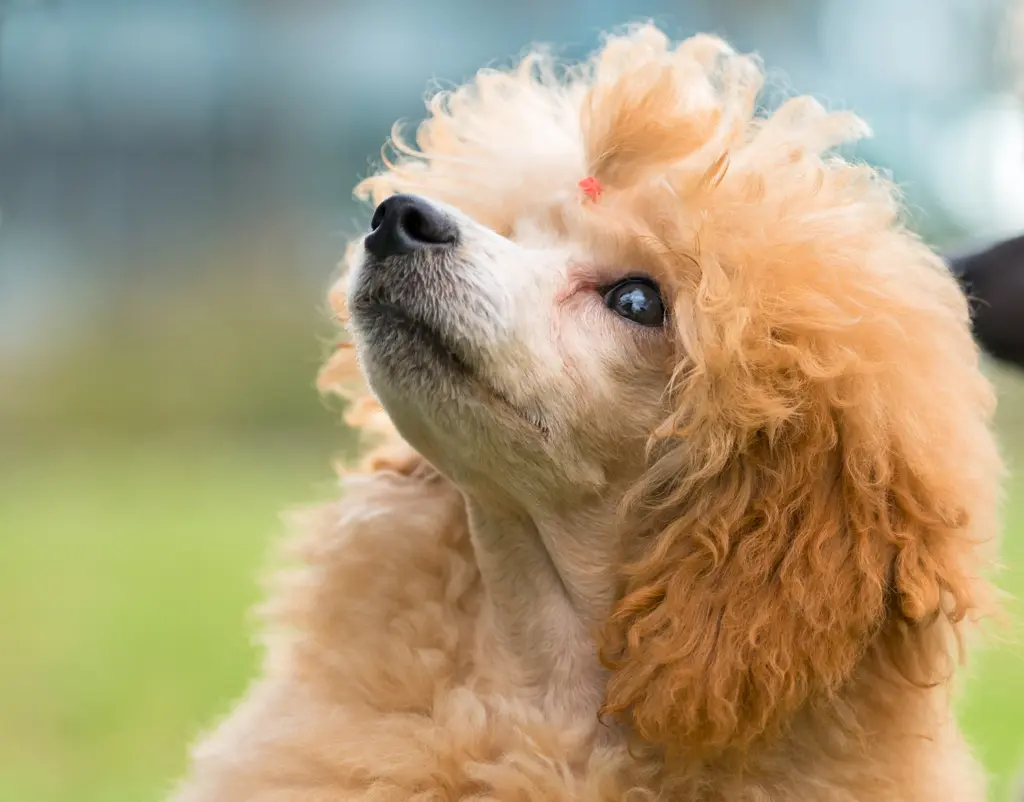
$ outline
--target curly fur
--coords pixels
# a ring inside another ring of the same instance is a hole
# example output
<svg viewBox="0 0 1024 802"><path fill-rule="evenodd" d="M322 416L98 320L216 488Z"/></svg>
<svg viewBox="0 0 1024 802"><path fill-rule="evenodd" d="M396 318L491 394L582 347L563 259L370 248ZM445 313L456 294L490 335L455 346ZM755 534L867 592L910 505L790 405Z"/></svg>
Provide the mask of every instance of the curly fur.
<svg viewBox="0 0 1024 802"><path fill-rule="evenodd" d="M524 681L488 640L489 622L463 494L395 436L384 411L365 398L354 407L353 421L387 434L389 442L362 471L343 476L344 499L300 519L299 567L271 595L265 672L230 719L196 749L193 771L177 801L667 799L731 802L983 801L984 780L949 715L949 698L965 625L991 605L985 574L995 536L1000 461L988 426L994 400L971 339L966 301L942 261L902 225L896 191L877 171L831 154L834 146L867 133L859 119L796 97L768 116L757 110L760 67L709 36L674 45L650 26L608 39L590 63L564 70L543 54L531 54L512 71L482 71L469 86L433 97L413 147L396 134L386 171L365 181L359 192L378 202L395 191L425 193L508 237L525 223L564 235L583 230L594 247L645 264L672 293L673 356L642 466L621 501L620 589L593 643L607 668L600 707L591 716L555 718L516 692ZM321 375L324 386L351 393L352 351L342 347ZM574 188L583 175L596 175L606 190L599 204L581 204Z"/></svg>

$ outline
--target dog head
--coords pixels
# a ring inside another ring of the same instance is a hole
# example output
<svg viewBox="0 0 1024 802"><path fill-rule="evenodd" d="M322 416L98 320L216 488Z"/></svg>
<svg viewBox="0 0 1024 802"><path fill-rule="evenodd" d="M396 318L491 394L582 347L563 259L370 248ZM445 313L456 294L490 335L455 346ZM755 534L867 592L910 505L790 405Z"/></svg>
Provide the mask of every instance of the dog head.
<svg viewBox="0 0 1024 802"><path fill-rule="evenodd" d="M469 86L435 97L413 147L396 138L397 156L361 189L378 203L368 237L352 251L347 303L360 359L371 386L403 437L461 486L535 506L580 505L595 494L619 493L622 511L620 580L601 640L611 672L604 707L650 742L706 754L742 747L779 730L804 704L836 694L879 643L904 675L921 682L940 681L948 665L932 634L981 605L980 541L993 536L999 461L988 426L992 400L970 332L966 301L946 265L902 225L895 190L877 171L830 154L833 147L866 133L859 119L796 97L768 116L756 111L762 75L756 63L708 36L673 45L646 25L608 41L590 63L564 71L537 55L510 72L485 71Z"/></svg>

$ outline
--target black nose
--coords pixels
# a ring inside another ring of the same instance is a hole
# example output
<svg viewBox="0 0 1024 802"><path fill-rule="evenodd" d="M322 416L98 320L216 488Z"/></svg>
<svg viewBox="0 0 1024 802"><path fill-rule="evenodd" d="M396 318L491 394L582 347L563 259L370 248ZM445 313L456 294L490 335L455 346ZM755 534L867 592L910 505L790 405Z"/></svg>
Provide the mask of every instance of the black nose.
<svg viewBox="0 0 1024 802"><path fill-rule="evenodd" d="M374 256L379 258L410 253L421 249L454 246L458 236L458 230L454 220L448 215L425 199L412 194L399 194L386 199L375 210L371 220L371 232L364 240L365 248Z"/></svg>

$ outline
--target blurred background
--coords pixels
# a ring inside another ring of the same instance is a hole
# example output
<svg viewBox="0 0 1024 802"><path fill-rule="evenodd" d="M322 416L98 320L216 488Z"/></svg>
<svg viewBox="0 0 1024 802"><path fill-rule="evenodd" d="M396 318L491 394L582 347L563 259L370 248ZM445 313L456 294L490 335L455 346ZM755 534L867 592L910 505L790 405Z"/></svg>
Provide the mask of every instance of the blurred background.
<svg viewBox="0 0 1024 802"><path fill-rule="evenodd" d="M259 596L258 577L283 509L331 493L330 457L351 448L352 439L312 385L332 334L323 300L347 237L364 227L369 213L349 199L353 183L370 170L395 118L418 119L426 88L466 80L480 65L509 63L530 41L552 42L565 57L580 57L597 43L600 30L650 16L676 36L712 30L763 56L771 72L771 98L792 90L815 93L831 106L856 108L877 132L857 155L890 169L906 188L915 228L940 248L1024 230L1024 109L1016 77L1024 78L1020 19L1004 0L518 0L270 1L252 0L0 0L0 802L156 802L185 767L186 745L242 692L257 660L247 611ZM1024 606L1011 599L1009 624L973 663L959 710L971 740L993 776L993 800L1005 799L1024 761ZM998 429L1012 465L1024 457L1024 378L989 364L1002 396ZM1024 593L1024 471L1009 483L1003 587Z"/></svg>

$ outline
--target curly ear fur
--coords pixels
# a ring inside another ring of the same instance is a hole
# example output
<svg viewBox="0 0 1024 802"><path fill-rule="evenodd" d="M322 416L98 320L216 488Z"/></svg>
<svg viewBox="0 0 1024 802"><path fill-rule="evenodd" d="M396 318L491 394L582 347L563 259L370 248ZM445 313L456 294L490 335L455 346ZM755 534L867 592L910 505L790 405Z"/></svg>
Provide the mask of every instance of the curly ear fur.
<svg viewBox="0 0 1024 802"><path fill-rule="evenodd" d="M808 415L813 420L791 426L773 442L765 433L748 437L739 455L728 455L737 442L693 442L693 449L713 448L695 467L681 450L662 459L655 471L687 475L714 470L714 475L688 484L678 512L648 497L649 550L628 569L627 589L609 624L619 657L608 689L605 712L627 712L643 739L705 753L745 746L764 734L772 734L810 698L835 693L847 681L890 615L897 615L915 627L933 626L936 614L956 622L977 603L960 554L971 545L965 532L966 514L930 497L926 488L902 467L857 451L855 429L822 416ZM936 669L947 665L928 654L922 662L894 654L897 664L925 667L917 682L941 681ZM899 645L905 651L925 642L912 637Z"/></svg>
<svg viewBox="0 0 1024 802"><path fill-rule="evenodd" d="M715 183L689 193L703 215L692 239L696 275L678 286L675 318L682 355L674 389L678 409L651 443L651 469L627 501L628 543L641 545L625 572L623 592L605 628L603 653L612 672L602 712L626 717L641 739L696 755L743 753L755 741L777 735L804 706L834 698L870 660L886 675L924 685L945 681L952 666L949 634L964 617L986 604L981 541L994 540L1000 462L988 424L993 402L970 335L966 301L938 258L895 220L889 185L845 162L806 161L796 177L764 175L771 160L745 159L760 172L744 172L742 151ZM727 213L755 185L759 204L745 204L741 230Z"/></svg>

